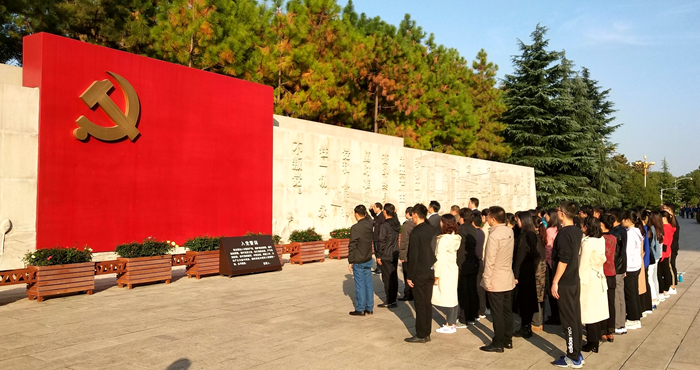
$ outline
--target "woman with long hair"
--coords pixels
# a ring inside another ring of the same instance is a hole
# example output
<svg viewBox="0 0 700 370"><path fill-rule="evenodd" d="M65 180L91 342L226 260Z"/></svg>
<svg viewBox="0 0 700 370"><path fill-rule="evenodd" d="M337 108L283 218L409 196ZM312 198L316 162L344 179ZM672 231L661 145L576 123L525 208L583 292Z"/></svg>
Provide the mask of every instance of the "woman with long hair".
<svg viewBox="0 0 700 370"><path fill-rule="evenodd" d="M433 292L431 303L445 309L447 324L437 330L438 333L452 334L456 332L456 323L459 311L457 288L458 290L459 269L457 263L457 253L461 244L461 238L455 217L450 214L441 215L440 226L441 224L441 234L434 239L435 245L435 253L437 260L434 265L435 283L434 281Z"/></svg>
<svg viewBox="0 0 700 370"><path fill-rule="evenodd" d="M587 337L587 344L582 347L582 351L598 353L601 334L606 331L607 321L609 317L607 289L608 285L604 271L604 265L607 261L606 254L606 245L600 221L593 217L587 217L583 222L582 228L585 235L581 243L579 263L581 322L586 325Z"/></svg>
<svg viewBox="0 0 700 370"><path fill-rule="evenodd" d="M626 330L632 330L641 328L641 311L639 295L639 275L643 267L642 252L644 235L643 234L643 226L637 213L633 210L626 210L622 216L622 226L627 229L627 243L626 247L627 267L626 275L624 278L624 292L627 317L625 324Z"/></svg>
<svg viewBox="0 0 700 370"><path fill-rule="evenodd" d="M670 259L672 255L671 247L676 229L669 221L671 217L667 211L662 211L660 215L662 219L663 234L662 252L661 261L659 265L659 289L660 293L659 300L664 301L670 297L668 292L673 283L673 277L671 272Z"/></svg>
<svg viewBox="0 0 700 370"><path fill-rule="evenodd" d="M676 286L678 282L678 274L676 265L676 261L679 250L679 245L680 227L675 216L673 206L667 205L664 207L669 214L668 222L675 228L675 230L672 242L670 246L671 250L670 263L673 279L673 281L669 289L668 294L671 295L677 294L676 290Z"/></svg>
<svg viewBox="0 0 700 370"><path fill-rule="evenodd" d="M545 257L547 264L547 283L546 290L548 293L548 301L549 303L551 316L546 320L545 324L550 325L561 325L557 301L551 294L551 286L555 273L555 269L552 268L552 264L551 257L553 245L555 239L561 226L558 215L558 210L553 208L548 210L549 218L548 226L545 233L546 240L545 245Z"/></svg>
<svg viewBox="0 0 700 370"><path fill-rule="evenodd" d="M652 310L656 309L659 304L659 292L658 267L661 262L662 247L664 234L663 226L663 222L659 211L652 211L649 215L647 225L649 232L647 235L649 241L650 251L649 257L650 261L648 272L649 290L651 295L652 305Z"/></svg>
<svg viewBox="0 0 700 370"><path fill-rule="evenodd" d="M516 283L518 290L515 302L521 317L521 328L513 336L528 338L532 337L532 330L531 325L534 314L539 311L539 305L537 291L536 271L543 256L540 254L542 249L541 241L537 235L533 219L530 212L517 212L516 217L517 223L521 230L520 236L516 241L516 247L515 258L513 264L513 270Z"/></svg>
<svg viewBox="0 0 700 370"><path fill-rule="evenodd" d="M653 308L648 275L648 269L652 262L651 254L650 250L649 229L648 223L649 219L649 211L643 207L638 207L638 213L641 226L640 230L644 236L642 253L643 263L643 270L640 274L639 286L641 310L642 312L642 317L645 317L653 312Z"/></svg>
<svg viewBox="0 0 700 370"><path fill-rule="evenodd" d="M601 229L603 233L603 237L605 241L605 251L606 261L603 266L604 273L606 278L609 317L604 325L602 339L610 342L614 342L616 311L615 299L616 291L616 279L615 256L617 241L616 237L609 232L614 227L615 221L614 215L606 214L601 214L599 217Z"/></svg>

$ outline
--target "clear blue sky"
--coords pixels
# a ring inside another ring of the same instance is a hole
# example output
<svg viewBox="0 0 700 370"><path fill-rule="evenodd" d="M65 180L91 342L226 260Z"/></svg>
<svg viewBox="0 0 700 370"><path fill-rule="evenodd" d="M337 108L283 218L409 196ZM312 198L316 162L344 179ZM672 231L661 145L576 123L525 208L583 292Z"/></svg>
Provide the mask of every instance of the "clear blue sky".
<svg viewBox="0 0 700 370"><path fill-rule="evenodd" d="M353 0L356 12L379 17L397 26L407 12L428 34L434 33L438 43L455 49L472 61L482 47L499 67L499 78L512 71L511 56L518 54L517 39L530 43L530 34L538 23L549 28L550 49L566 51L567 57L575 62L578 69L585 65L602 87L611 89L611 100L617 105L616 122L624 125L611 137L618 145L618 151L632 161L641 160L643 155L658 164L651 170L660 170L660 162L665 156L674 175L680 176L700 167L700 121L698 111L700 107L700 1L580 1L558 0L537 1L391 0ZM339 0L340 6L345 6L348 0Z"/></svg>

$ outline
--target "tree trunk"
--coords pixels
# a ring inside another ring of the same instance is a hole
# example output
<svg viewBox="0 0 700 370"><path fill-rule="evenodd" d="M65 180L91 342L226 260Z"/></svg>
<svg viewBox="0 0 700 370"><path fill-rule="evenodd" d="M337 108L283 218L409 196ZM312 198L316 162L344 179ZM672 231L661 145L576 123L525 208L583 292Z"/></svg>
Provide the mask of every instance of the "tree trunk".
<svg viewBox="0 0 700 370"><path fill-rule="evenodd" d="M377 133L378 131L378 121L377 123L378 115L378 87L376 87L375 90L375 96L374 123L374 133Z"/></svg>

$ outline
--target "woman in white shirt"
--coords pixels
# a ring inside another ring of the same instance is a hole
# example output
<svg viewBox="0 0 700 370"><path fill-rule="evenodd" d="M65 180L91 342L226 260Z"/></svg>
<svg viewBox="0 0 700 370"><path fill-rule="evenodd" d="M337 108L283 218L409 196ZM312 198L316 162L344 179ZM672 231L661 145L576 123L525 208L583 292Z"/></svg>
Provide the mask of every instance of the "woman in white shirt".
<svg viewBox="0 0 700 370"><path fill-rule="evenodd" d="M582 347L582 351L598 353L600 338L606 328L609 316L607 290L607 281L603 269L606 260L605 251L605 242L599 220L593 217L586 217L583 227L584 236L581 244L579 268L579 273L581 288L580 292L581 316L582 323L586 325L587 337L587 343Z"/></svg>
<svg viewBox="0 0 700 370"><path fill-rule="evenodd" d="M638 282L640 272L643 266L642 252L643 240L645 236L645 232L641 220L638 215L634 210L628 210L623 213L621 225L627 229L627 245L626 249L627 263L627 271L624 280L624 288L627 319L625 326L626 330L641 329L641 302L639 297Z"/></svg>

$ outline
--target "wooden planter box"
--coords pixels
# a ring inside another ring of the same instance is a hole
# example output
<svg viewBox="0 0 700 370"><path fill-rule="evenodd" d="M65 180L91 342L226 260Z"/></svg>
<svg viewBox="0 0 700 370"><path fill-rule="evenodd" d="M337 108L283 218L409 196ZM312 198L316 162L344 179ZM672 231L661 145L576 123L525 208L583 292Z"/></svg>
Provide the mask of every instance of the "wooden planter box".
<svg viewBox="0 0 700 370"><path fill-rule="evenodd" d="M325 241L318 241L316 242L292 243L284 246L287 253L290 253L290 264L298 263L300 265L306 262L311 262L318 261L323 262L325 259Z"/></svg>
<svg viewBox="0 0 700 370"><path fill-rule="evenodd" d="M201 251L203 252L186 251L186 255L188 259L192 258L194 260L194 264L186 266L186 273L189 278L195 276L198 280L204 275L208 275L219 274L220 250L213 250L211 251Z"/></svg>
<svg viewBox="0 0 700 370"><path fill-rule="evenodd" d="M329 259L334 259L335 258L339 260L342 258L347 258L348 256L349 239L331 239L326 243L326 247L329 251Z"/></svg>
<svg viewBox="0 0 700 370"><path fill-rule="evenodd" d="M92 295L94 288L95 262L86 262L80 263L51 266L30 266L29 268L36 271L35 282L27 284L27 295L30 300L37 299L38 302L42 302L46 296L78 292L85 292L89 295Z"/></svg>
<svg viewBox="0 0 700 370"><path fill-rule="evenodd" d="M171 255L162 255L162 256L131 258L126 258L118 257L117 260L127 263L123 272L117 274L117 283L120 288L126 286L130 289L136 284L163 281L167 284L171 283L172 275L171 267L172 259Z"/></svg>
<svg viewBox="0 0 700 370"><path fill-rule="evenodd" d="M283 254L285 251L284 245L275 245L275 247L278 257L280 264L281 265L283 266L284 265Z"/></svg>

